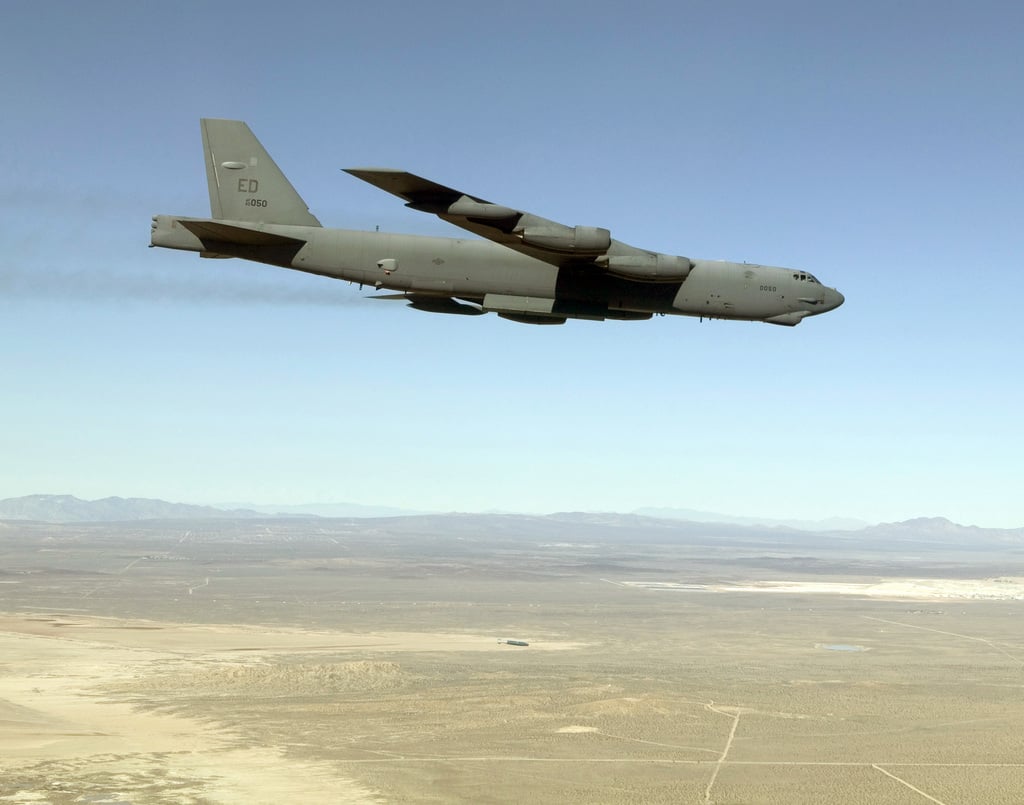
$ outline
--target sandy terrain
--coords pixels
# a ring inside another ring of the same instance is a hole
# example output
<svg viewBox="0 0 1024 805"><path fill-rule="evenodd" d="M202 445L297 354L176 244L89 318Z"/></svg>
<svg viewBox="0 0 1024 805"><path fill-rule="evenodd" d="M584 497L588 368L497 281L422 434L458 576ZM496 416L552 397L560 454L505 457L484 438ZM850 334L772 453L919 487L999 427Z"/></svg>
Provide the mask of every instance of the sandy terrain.
<svg viewBox="0 0 1024 805"><path fill-rule="evenodd" d="M260 675L251 671L260 656L371 649L375 652L460 651L511 651L489 636L395 632L368 634L247 626L208 626L42 614L1 614L0 619L0 776L11 780L19 769L50 762L56 772L87 773L101 780L107 797L111 783L130 799L155 781L172 781L180 803L192 799L222 803L276 803L291 801L363 803L380 801L365 788L344 777L331 763L299 762L270 747L243 746L239 736L214 722L141 710L102 692L113 684L131 685L154 673L167 674L167 667L209 690L219 676L237 679L258 690ZM50 796L81 795L81 788L65 791L56 776ZM540 651L572 648L568 642L535 645ZM0 796L0 802L39 801L25 792L24 797ZM375 677L382 676L379 664L370 669Z"/></svg>
<svg viewBox="0 0 1024 805"><path fill-rule="evenodd" d="M96 686L145 674L148 669L189 652L188 630L175 631L172 651L142 647L155 642L153 633L124 622L118 626L95 619L77 620L74 629L60 630L56 626L67 621L6 616L0 620L0 770L9 781L20 768L50 762L54 764L53 794L83 795L81 783L64 792L59 777L84 775L86 769L104 795L131 798L154 781L170 780L185 802L194 797L225 803L277 803L291 799L356 803L377 801L363 788L341 777L329 764L287 762L295 776L286 780L288 790L282 790L282 755L271 748L237 748L237 738L217 725L183 717L146 712L95 694ZM194 630L193 661L200 662L218 647L215 630ZM221 637L230 644L233 636L225 629Z"/></svg>
<svg viewBox="0 0 1024 805"><path fill-rule="evenodd" d="M816 552L802 542L785 552L775 541L731 546L593 539L535 540L480 531L460 520L400 533L354 522L105 525L31 528L0 543L0 803L191 805L275 802L502 803L710 803L1017 805L1024 801L1024 603L1024 553L937 551L873 554L858 545ZM529 641L528 648L499 643L501 638Z"/></svg>
<svg viewBox="0 0 1024 805"><path fill-rule="evenodd" d="M489 635L407 632L348 633L335 631L252 625L202 625L57 614L0 614L0 633L37 636L76 642L143 649L148 648L195 657L215 655L223 659L234 655L333 652L363 649L379 652L458 651L509 651L508 647ZM582 644L563 641L534 641L530 647L534 650L546 651L577 648Z"/></svg>

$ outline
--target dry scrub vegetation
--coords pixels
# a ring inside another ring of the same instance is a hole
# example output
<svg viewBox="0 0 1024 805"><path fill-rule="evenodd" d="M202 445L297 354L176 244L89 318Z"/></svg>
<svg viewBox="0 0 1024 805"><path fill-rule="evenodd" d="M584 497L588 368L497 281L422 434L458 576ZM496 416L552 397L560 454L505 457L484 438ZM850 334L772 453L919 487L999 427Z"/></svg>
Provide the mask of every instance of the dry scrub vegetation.
<svg viewBox="0 0 1024 805"><path fill-rule="evenodd" d="M304 542L296 524L281 546L263 533L252 545L233 532L228 547L198 530L149 535L62 544L50 536L44 550L6 553L0 598L0 744L0 802L256 803L260 802L607 803L1016 803L1024 801L1024 604L1017 601L913 601L797 593L651 589L617 582L717 583L772 572L720 554L714 564L675 545L514 547L383 533L363 542L318 524L329 540ZM508 637L527 640L529 648L498 643Z"/></svg>

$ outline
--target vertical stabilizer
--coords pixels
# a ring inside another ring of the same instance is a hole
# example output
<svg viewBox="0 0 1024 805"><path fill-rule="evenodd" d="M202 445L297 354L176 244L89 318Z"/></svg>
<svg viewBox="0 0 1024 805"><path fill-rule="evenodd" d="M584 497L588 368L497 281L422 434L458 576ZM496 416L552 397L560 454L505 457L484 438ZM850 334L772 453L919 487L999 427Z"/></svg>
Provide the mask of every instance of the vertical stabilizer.
<svg viewBox="0 0 1024 805"><path fill-rule="evenodd" d="M268 223L320 227L320 222L309 211L305 203L251 131L245 122L219 119L201 119L201 127L212 214L214 219L259 223Z"/></svg>

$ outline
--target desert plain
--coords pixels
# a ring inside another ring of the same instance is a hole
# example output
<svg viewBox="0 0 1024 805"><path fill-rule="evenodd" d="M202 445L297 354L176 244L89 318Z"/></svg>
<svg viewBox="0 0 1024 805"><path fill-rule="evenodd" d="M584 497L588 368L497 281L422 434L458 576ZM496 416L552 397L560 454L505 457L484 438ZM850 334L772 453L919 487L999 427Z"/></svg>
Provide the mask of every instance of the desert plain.
<svg viewBox="0 0 1024 805"><path fill-rule="evenodd" d="M451 516L370 520L163 521L77 525L0 522L0 803L596 803L1018 803L1024 801L1024 556L1013 545L975 550L932 544L869 544L853 537L815 538L778 532L680 530L639 520Z"/></svg>

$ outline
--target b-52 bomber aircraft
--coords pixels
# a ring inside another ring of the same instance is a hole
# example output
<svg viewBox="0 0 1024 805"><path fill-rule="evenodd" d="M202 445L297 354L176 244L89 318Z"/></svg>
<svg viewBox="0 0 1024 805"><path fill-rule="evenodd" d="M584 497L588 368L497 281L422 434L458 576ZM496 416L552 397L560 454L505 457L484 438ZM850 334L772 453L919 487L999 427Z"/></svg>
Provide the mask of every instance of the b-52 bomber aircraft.
<svg viewBox="0 0 1024 805"><path fill-rule="evenodd" d="M346 169L348 173L402 198L410 209L427 212L485 239L445 238L323 228L244 121L203 119L201 125L212 218L157 215L152 220L151 246L199 252L202 257L235 257L353 282L396 293L380 297L405 300L411 307L431 312L475 315L490 312L514 321L535 324L563 324L568 318L640 320L659 314L755 321L794 326L807 317L834 310L845 298L805 271L762 265L695 259L636 248L613 239L608 229L589 226L569 226L474 196L400 170L375 168Z"/></svg>

